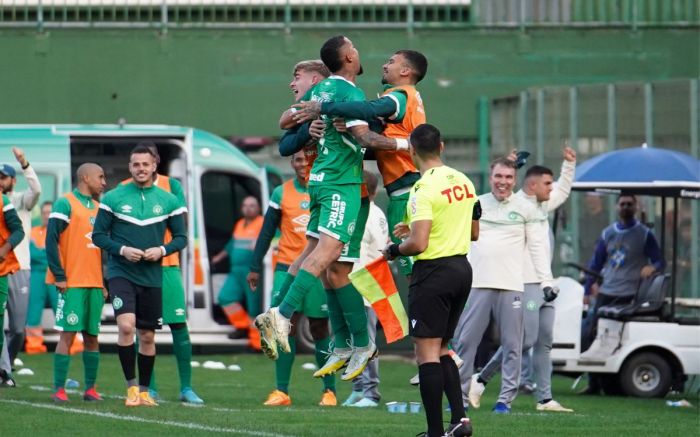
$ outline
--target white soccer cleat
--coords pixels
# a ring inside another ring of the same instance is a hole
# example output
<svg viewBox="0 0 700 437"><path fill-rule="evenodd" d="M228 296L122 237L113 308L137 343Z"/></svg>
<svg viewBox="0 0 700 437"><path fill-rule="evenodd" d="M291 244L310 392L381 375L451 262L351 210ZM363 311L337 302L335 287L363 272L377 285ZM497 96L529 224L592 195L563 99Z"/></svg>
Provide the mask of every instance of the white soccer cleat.
<svg viewBox="0 0 700 437"><path fill-rule="evenodd" d="M364 347L355 347L347 367L341 377L341 380L346 381L352 380L361 374L364 370L368 363L378 355L378 351L376 346L374 343L370 342L368 346Z"/></svg>
<svg viewBox="0 0 700 437"><path fill-rule="evenodd" d="M472 375L471 380L468 396L469 402L473 408L477 409L480 408L480 400L485 390L485 384L478 382L479 373Z"/></svg>
<svg viewBox="0 0 700 437"><path fill-rule="evenodd" d="M283 352L290 353L291 350L288 338L291 328L291 324L290 320L281 315L277 307L272 307L269 311L271 321L276 342Z"/></svg>
<svg viewBox="0 0 700 437"><path fill-rule="evenodd" d="M420 377L418 372L417 374L412 377L409 381L410 384L414 386L418 386L420 383Z"/></svg>
<svg viewBox="0 0 700 437"><path fill-rule="evenodd" d="M312 375L315 377L322 377L327 375L336 373L339 370L345 367L353 352L352 348L339 348L335 347L331 353L323 366Z"/></svg>
<svg viewBox="0 0 700 437"><path fill-rule="evenodd" d="M565 412L570 413L575 411L564 407L559 403L555 400L551 400L543 404L538 402L536 406L537 411L548 412Z"/></svg>

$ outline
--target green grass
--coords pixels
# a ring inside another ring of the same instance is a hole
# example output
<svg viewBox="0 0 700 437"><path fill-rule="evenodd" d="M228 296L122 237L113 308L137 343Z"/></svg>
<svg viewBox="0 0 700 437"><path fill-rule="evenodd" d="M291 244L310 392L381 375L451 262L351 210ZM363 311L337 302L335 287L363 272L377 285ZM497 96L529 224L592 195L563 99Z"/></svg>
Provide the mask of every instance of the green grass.
<svg viewBox="0 0 700 437"><path fill-rule="evenodd" d="M291 387L293 406L286 408L262 407L262 402L274 384L272 362L261 356L251 355L196 356L201 363L208 359L240 364L242 372L194 368L194 389L206 400L206 406L200 408L183 406L177 400L179 386L174 359L166 354L157 358L157 377L160 393L164 400L160 407L127 409L119 396L126 394L116 354L102 355L98 388L108 398L102 403L83 403L78 393L71 394L71 403L56 407L49 399L52 380L52 354L38 356L20 355L26 366L35 372L35 376L15 376L20 387L13 389L0 389L0 435L26 437L71 435L80 436L167 435L168 437L219 434L274 436L412 436L426 428L423 414L389 414L382 405L389 401L420 401L418 389L410 386L407 381L415 372L415 366L406 360L382 360L381 367L382 407L374 409L323 408L316 406L320 398L321 383L311 377L311 372L300 368L303 363L313 361L311 356L297 357ZM698 398L690 399L693 408L671 408L661 399L639 399L612 397L584 397L573 394L570 388L572 380L557 375L554 379L554 397L567 407L575 409L573 414L540 414L535 411L533 397L521 395L516 399L511 416L495 416L489 411L497 396L498 380L491 383L482 402L482 408L470 412L477 436L579 436L583 435L636 436L682 436L699 435L700 415ZM73 358L69 377L82 382L82 362L77 356ZM348 396L351 389L350 383L338 381L339 402Z"/></svg>

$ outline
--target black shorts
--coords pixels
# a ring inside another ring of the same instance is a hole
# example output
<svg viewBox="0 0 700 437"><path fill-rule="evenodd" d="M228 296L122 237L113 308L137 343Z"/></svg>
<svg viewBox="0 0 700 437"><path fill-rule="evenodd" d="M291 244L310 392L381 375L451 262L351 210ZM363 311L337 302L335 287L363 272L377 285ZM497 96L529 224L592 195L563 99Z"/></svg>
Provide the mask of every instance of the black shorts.
<svg viewBox="0 0 700 437"><path fill-rule="evenodd" d="M460 316L466 303L472 283L472 270L466 256L460 255L430 260L422 260L416 261L413 267L409 289L408 302L409 333L412 337L425 338L441 338L449 341L453 336Z"/></svg>
<svg viewBox="0 0 700 437"><path fill-rule="evenodd" d="M153 330L162 328L162 287L148 287L136 284L125 278L120 277L116 277L108 280L108 289L114 311L116 317L122 314L131 313L136 315L136 328L143 329Z"/></svg>

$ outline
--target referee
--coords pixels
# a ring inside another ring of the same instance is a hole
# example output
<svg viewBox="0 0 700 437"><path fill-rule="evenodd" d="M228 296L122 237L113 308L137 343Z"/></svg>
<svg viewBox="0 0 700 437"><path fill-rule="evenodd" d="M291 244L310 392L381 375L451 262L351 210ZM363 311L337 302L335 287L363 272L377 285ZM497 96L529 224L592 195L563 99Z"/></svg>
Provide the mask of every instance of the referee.
<svg viewBox="0 0 700 437"><path fill-rule="evenodd" d="M469 250L474 220L478 220L477 198L473 184L465 175L443 164L440 156L444 148L438 129L428 124L421 124L410 135L410 154L422 176L411 189L406 214L408 224L400 223L395 226L393 235L405 241L388 245L383 252L385 258L392 259L402 256L413 256L415 261L409 288L409 331L414 340L420 379L420 391L427 418L428 431L422 435L427 437L448 436L471 436L472 428L463 408L458 369L448 354L447 344L452 337L458 320L469 294L472 280L472 271L466 256ZM452 416L447 431L443 430L442 413L442 397L443 389L448 399ZM479 227L476 221L475 234Z"/></svg>

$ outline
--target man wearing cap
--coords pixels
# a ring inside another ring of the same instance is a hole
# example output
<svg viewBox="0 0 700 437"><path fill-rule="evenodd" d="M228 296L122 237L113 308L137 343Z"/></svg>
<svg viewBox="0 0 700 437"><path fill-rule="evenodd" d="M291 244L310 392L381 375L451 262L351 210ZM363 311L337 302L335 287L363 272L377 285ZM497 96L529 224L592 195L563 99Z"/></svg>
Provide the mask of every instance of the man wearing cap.
<svg viewBox="0 0 700 437"><path fill-rule="evenodd" d="M9 330L4 345L0 362L0 385L14 387L15 383L11 376L12 364L24 342L24 332L28 307L30 270L30 260L28 239L24 239L14 250L20 266L19 270L8 276L9 288L7 307ZM29 236L31 225L31 210L38 202L41 192L41 187L38 177L21 149L13 146L12 151L20 166L28 187L24 192L14 192L17 173L14 167L6 163L0 164L0 189L11 201L22 223L24 234Z"/></svg>

